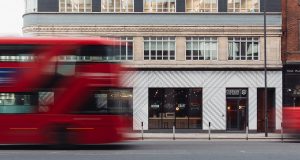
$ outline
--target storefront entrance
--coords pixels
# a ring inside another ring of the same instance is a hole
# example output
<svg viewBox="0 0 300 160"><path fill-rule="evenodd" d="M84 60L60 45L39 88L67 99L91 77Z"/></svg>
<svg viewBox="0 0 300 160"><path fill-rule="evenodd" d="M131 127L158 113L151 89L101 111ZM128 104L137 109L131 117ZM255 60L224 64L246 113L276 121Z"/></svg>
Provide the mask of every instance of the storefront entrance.
<svg viewBox="0 0 300 160"><path fill-rule="evenodd" d="M227 130L230 131L241 131L245 130L248 122L248 89L230 88L231 89L226 89L226 103L227 109L226 107L227 113Z"/></svg>

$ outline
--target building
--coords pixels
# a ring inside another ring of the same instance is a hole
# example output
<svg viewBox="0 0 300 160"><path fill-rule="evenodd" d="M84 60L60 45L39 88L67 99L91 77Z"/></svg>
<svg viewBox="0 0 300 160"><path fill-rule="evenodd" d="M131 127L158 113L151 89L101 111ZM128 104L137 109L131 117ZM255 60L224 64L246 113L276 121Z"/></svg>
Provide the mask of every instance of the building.
<svg viewBox="0 0 300 160"><path fill-rule="evenodd" d="M300 32L299 34L300 28L300 0L282 0L283 29L282 43L283 63L283 89L284 87L283 94L283 106L300 106Z"/></svg>
<svg viewBox="0 0 300 160"><path fill-rule="evenodd" d="M25 35L42 36L62 36L66 35L81 36L119 37L133 45L133 51L129 48L120 54L122 61L126 62L126 66L135 70L126 72L124 82L128 88L132 89L133 99L133 107L134 129L141 129L142 121L145 129L169 129L175 124L178 129L194 129L207 130L210 122L212 130L227 131L245 131L247 125L251 131L264 131L264 88L264 39L263 20L264 0L240 0L236 1L230 0L26 0L26 12L23 17L24 21L23 31ZM282 103L282 73L281 50L282 20L280 0L268 1L267 10L267 54L269 109L269 131L280 130Z"/></svg>

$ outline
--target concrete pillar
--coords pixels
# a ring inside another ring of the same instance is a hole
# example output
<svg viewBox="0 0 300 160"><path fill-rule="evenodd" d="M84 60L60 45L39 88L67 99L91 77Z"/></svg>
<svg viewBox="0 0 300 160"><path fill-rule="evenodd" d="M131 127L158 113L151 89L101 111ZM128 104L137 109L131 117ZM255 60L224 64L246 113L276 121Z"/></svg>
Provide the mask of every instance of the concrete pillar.
<svg viewBox="0 0 300 160"><path fill-rule="evenodd" d="M143 61L144 59L144 46L143 37L134 37L133 40L134 45L133 49L134 55L134 61Z"/></svg>
<svg viewBox="0 0 300 160"><path fill-rule="evenodd" d="M228 38L226 37L218 37L218 60L221 61L227 61L228 59Z"/></svg>
<svg viewBox="0 0 300 160"><path fill-rule="evenodd" d="M176 37L176 60L179 61L185 61L186 57L185 56L186 46L185 48L186 42L186 38L184 37Z"/></svg>

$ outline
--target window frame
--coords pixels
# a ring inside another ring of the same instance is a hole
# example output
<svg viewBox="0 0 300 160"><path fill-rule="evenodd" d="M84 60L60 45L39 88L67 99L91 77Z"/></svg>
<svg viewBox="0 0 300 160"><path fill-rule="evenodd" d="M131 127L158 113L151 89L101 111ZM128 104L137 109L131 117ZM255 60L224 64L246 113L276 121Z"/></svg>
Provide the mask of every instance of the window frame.
<svg viewBox="0 0 300 160"><path fill-rule="evenodd" d="M187 5L187 1L190 1L188 0L185 0L185 12L188 13L217 13L219 12L218 7L219 7L218 0L215 0L216 2L216 9L217 10L213 11L212 3L213 4L212 2L213 0L211 0L210 5L210 11L206 12L207 11L201 11L203 12L199 11L194 11L193 5L194 7L194 1L196 0L190 0L192 2L192 8L190 10L192 11L188 11ZM204 10L207 8L202 8L204 9L199 8L199 10ZM204 4L205 6L205 3Z"/></svg>
<svg viewBox="0 0 300 160"><path fill-rule="evenodd" d="M176 61L176 38L175 36L146 36L148 37L144 37L143 44L144 44L143 53L143 60L146 61ZM157 47L158 41L160 41L162 44L162 57L161 59L157 59L158 55L157 53L158 49ZM149 50L148 59L145 59L145 42L148 42L149 44ZM151 43L155 43L155 59L152 59L151 54ZM164 51L167 51L168 53L168 58L166 59L164 59ZM171 42L174 42L174 50L171 50ZM171 51L174 51L174 59L171 59ZM167 43L167 50L164 50L164 43ZM159 40L157 39L160 37L163 39L161 40ZM167 38L166 41L164 38ZM156 38L155 39L155 40L152 39Z"/></svg>
<svg viewBox="0 0 300 160"><path fill-rule="evenodd" d="M110 0L102 0L100 6L101 4L100 9L101 7L101 12L106 13L134 13L134 0L126 0L127 4L126 11L116 11L116 3L117 5L116 1L120 1L120 5L121 5L121 1L123 0L112 0L114 1L113 5L114 3L113 10L115 11L110 11L111 8L108 6L110 6L109 1ZM102 4L103 6L104 1L106 1L107 5L106 8L107 6L107 11L103 11ZM132 1L132 11L129 11L129 8L128 5L129 7L128 3L129 5L128 1Z"/></svg>
<svg viewBox="0 0 300 160"><path fill-rule="evenodd" d="M213 37L195 36L189 36L191 37L186 37L185 50L185 59L186 61L218 61L219 54L218 41L218 37ZM209 42L210 48L211 49L211 46L214 42L216 45L216 59L212 59L212 53L210 49L210 58L209 60L205 59L206 57L206 52L205 54L206 48L206 43ZM194 51L193 48L193 43L196 42L198 43L198 59L196 59L194 60L193 57L192 52ZM199 50L200 52L200 43L203 42L204 44L204 52L203 59L200 59ZM192 58L188 59L187 58L187 43L190 42L191 44L191 48L192 48L190 57ZM210 38L209 39L207 42L206 38ZM191 40L186 40L189 38L191 38ZM203 38L203 40L200 39ZM196 38L198 39L193 39Z"/></svg>
<svg viewBox="0 0 300 160"><path fill-rule="evenodd" d="M252 3L253 9L253 11L249 11L249 9L247 7L247 0L238 0L240 1L239 10L239 11L236 11L236 7L235 2L237 0L231 0L233 1L232 5L233 3L233 8L229 8L229 1L227 1L227 12L230 13L259 13L261 12L260 7L261 7L260 0L257 0L258 4L258 8L255 8L255 4L253 2L256 0L251 0L253 4ZM246 8L243 8L247 10L248 11L244 12L241 11L242 9L242 1L245 1L246 5ZM230 11L231 10L233 11ZM255 11L256 10L258 11Z"/></svg>
<svg viewBox="0 0 300 160"><path fill-rule="evenodd" d="M260 48L260 41L259 37L233 37L228 37L227 52L227 60L230 61L260 61L260 57L261 53ZM232 52L232 59L230 59L229 54L230 56L229 47L230 43L239 43L239 59L236 59L236 54L235 56L233 49ZM251 42L252 46L252 59L246 59L248 58L247 53L247 46L248 42ZM245 59L241 59L242 56L241 51L241 44L244 43L245 43ZM254 47L254 43L256 43L257 41L257 59L255 59L254 53L253 51ZM249 41L247 40L250 39L251 38L251 41ZM247 39L245 40L243 40L243 38Z"/></svg>
<svg viewBox="0 0 300 160"><path fill-rule="evenodd" d="M177 3L176 5L176 0L174 0L175 5L174 6L174 11L171 12L171 10L170 12L171 8L168 8L168 10L169 11L165 12L163 7L162 9L163 10L162 12L158 12L158 6L157 8L158 4L157 6L158 1L157 3L158 0L148 0L151 1L151 3L154 3L153 1L155 1L155 6L155 11L151 11L151 12L150 11L148 12L145 10L146 6L145 8L145 3L147 0L143 0L143 13L172 13L176 13L177 12L176 7ZM166 3L168 3L168 7L170 7L171 1L173 0L164 0L169 2Z"/></svg>
<svg viewBox="0 0 300 160"><path fill-rule="evenodd" d="M88 0L83 0L84 11L80 11L80 7L79 6L77 11L73 11L73 7L71 7L72 11L68 11L67 2L69 0L63 0L59 0L59 12L62 13L91 13L93 10L93 6L92 8L93 4L93 0L89 0L91 1L90 6L90 8L91 6L90 11L86 11L87 9L87 5L86 1L90 1ZM62 1L64 2L64 11L62 11L62 4L61 6ZM81 1L79 0L78 0L79 2ZM77 4L80 5L80 3ZM72 6L72 3L71 4Z"/></svg>

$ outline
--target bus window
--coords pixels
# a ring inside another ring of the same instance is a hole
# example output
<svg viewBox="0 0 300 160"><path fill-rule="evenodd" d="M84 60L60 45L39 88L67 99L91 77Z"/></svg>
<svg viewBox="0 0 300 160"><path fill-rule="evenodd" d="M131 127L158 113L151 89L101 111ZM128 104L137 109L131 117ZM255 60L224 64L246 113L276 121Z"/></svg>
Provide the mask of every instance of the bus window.
<svg viewBox="0 0 300 160"><path fill-rule="evenodd" d="M0 93L0 114L4 114L23 113L32 113L35 111L35 107L37 104L37 98L34 94L28 93Z"/></svg>
<svg viewBox="0 0 300 160"><path fill-rule="evenodd" d="M131 115L132 113L132 90L130 89L107 89L105 90L101 90L96 92L90 93L89 97L84 104L79 107L79 111L75 112L77 113L82 114L114 114L114 115L118 114L122 114Z"/></svg>
<svg viewBox="0 0 300 160"><path fill-rule="evenodd" d="M0 61L9 61L26 62L30 62L34 61L34 57L33 53L36 48L36 46L30 45L0 45Z"/></svg>
<svg viewBox="0 0 300 160"><path fill-rule="evenodd" d="M39 98L38 96L39 100L39 106L38 111L41 112L48 112L52 105L53 107L54 103L54 92L39 92L38 94Z"/></svg>

